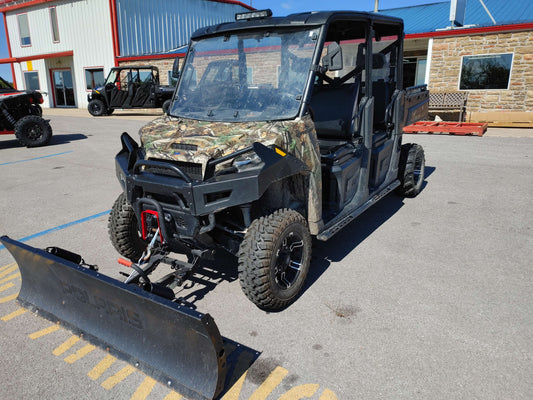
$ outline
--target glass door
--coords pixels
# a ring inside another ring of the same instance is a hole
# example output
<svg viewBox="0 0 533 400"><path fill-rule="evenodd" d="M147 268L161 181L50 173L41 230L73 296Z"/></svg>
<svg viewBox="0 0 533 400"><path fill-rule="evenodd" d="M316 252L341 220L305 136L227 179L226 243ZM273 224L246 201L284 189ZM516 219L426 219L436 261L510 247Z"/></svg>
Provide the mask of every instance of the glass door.
<svg viewBox="0 0 533 400"><path fill-rule="evenodd" d="M76 107L73 84L72 74L70 69L62 69L60 70L53 70L52 73L53 81L53 85L55 104L56 107Z"/></svg>

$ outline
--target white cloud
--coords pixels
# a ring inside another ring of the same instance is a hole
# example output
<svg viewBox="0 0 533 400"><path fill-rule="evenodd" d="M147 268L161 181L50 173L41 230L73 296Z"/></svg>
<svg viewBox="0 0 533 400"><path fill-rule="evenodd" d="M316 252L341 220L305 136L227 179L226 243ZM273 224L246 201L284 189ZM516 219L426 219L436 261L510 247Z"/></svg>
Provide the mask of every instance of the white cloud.
<svg viewBox="0 0 533 400"><path fill-rule="evenodd" d="M288 10L293 8L292 4L288 3L282 3L281 6L283 9L287 9Z"/></svg>

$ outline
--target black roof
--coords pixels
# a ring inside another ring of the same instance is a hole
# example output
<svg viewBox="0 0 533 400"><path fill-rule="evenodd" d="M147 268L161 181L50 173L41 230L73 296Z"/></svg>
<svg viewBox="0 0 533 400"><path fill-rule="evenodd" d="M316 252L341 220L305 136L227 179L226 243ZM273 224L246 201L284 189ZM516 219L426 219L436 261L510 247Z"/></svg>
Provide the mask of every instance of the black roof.
<svg viewBox="0 0 533 400"><path fill-rule="evenodd" d="M353 19L395 25L403 29L403 20L399 18L374 13L350 11L321 11L317 12L310 12L293 14L283 17L272 17L247 21L233 22L224 23L210 26L199 29L192 34L192 39L196 39L203 36L215 35L231 31L270 27L274 28L279 27L318 26L324 25L333 20L342 19Z"/></svg>

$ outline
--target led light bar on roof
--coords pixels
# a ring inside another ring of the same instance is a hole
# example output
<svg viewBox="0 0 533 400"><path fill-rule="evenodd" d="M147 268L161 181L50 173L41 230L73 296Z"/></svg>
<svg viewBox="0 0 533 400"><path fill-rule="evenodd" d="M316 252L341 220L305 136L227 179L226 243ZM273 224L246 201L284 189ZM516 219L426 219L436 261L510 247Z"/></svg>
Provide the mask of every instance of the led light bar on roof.
<svg viewBox="0 0 533 400"><path fill-rule="evenodd" d="M259 10L250 12L240 13L236 13L235 16L235 20L238 21L250 20L267 18L272 16L272 12L269 8L264 10Z"/></svg>

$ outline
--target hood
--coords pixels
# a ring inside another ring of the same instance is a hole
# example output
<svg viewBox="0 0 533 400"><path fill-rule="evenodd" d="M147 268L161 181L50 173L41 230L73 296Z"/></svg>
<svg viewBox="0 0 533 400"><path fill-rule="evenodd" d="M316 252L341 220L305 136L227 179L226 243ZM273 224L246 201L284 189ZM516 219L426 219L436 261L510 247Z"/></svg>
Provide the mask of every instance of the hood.
<svg viewBox="0 0 533 400"><path fill-rule="evenodd" d="M250 146L255 142L259 142L267 146L274 144L284 148L283 143L287 143L287 128L284 121L264 122L240 122L230 123L192 120L165 116L151 122L140 130L141 142L148 158L172 160L182 162L202 163L202 171L205 172L205 166L209 160L219 158Z"/></svg>

